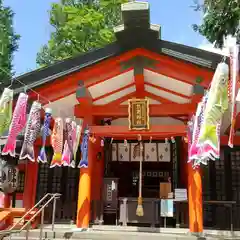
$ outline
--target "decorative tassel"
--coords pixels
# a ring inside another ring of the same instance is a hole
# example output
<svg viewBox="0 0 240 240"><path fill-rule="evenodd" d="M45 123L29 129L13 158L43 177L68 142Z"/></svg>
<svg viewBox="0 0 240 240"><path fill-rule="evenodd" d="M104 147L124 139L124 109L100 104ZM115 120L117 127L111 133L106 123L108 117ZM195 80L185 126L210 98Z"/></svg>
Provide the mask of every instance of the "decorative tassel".
<svg viewBox="0 0 240 240"><path fill-rule="evenodd" d="M104 147L104 141L105 140L101 139L101 147Z"/></svg>
<svg viewBox="0 0 240 240"><path fill-rule="evenodd" d="M139 190L138 205L136 211L136 215L140 217L145 215L144 214L144 213L142 201L142 168L143 152L143 146L141 142L140 144L140 155L139 157L140 159L139 163L140 161L139 174Z"/></svg>
<svg viewBox="0 0 240 240"><path fill-rule="evenodd" d="M142 139L141 135L139 133L138 137L138 141L141 141Z"/></svg>
<svg viewBox="0 0 240 240"><path fill-rule="evenodd" d="M152 136L150 136L150 139L149 143L152 143Z"/></svg>
<svg viewBox="0 0 240 240"><path fill-rule="evenodd" d="M89 140L93 143L97 142L96 141L96 139L93 134L90 138L89 136Z"/></svg>
<svg viewBox="0 0 240 240"><path fill-rule="evenodd" d="M171 141L174 145L175 141L174 137L171 137Z"/></svg>
<svg viewBox="0 0 240 240"><path fill-rule="evenodd" d="M186 143L188 143L188 137L183 137L183 141Z"/></svg>
<svg viewBox="0 0 240 240"><path fill-rule="evenodd" d="M127 147L127 140L125 138L124 143L124 147Z"/></svg>

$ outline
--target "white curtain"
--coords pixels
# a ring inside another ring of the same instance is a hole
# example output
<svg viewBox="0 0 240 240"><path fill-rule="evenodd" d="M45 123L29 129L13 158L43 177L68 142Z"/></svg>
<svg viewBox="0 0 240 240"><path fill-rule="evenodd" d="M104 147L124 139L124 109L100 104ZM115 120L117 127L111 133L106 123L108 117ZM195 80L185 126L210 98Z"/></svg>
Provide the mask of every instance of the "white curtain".
<svg viewBox="0 0 240 240"><path fill-rule="evenodd" d="M130 158L130 152L129 154L130 149L130 145L128 143L125 147L124 143L119 143L118 146L118 160L121 161L128 161L126 162L130 161L129 156Z"/></svg>
<svg viewBox="0 0 240 240"><path fill-rule="evenodd" d="M112 143L112 161L117 161L117 143Z"/></svg>
<svg viewBox="0 0 240 240"><path fill-rule="evenodd" d="M171 159L170 154L170 143L158 143L158 161L161 162L170 162Z"/></svg>
<svg viewBox="0 0 240 240"><path fill-rule="evenodd" d="M157 143L145 143L144 146L145 146L144 157L144 161L147 162L156 162L157 160Z"/></svg>

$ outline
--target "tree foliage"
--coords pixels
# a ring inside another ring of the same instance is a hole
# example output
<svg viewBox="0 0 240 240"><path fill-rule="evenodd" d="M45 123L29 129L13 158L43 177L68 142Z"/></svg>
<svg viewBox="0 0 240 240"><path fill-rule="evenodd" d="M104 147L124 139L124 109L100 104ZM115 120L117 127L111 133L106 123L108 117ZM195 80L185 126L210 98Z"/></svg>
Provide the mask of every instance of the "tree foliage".
<svg viewBox="0 0 240 240"><path fill-rule="evenodd" d="M1 82L9 80L13 74L12 70L13 68L12 64L13 56L14 52L18 49L18 41L20 37L19 35L15 34L13 26L13 20L14 14L12 10L8 7L4 7L3 4L2 0L0 0L0 80Z"/></svg>
<svg viewBox="0 0 240 240"><path fill-rule="evenodd" d="M120 9L121 3L127 2L127 0L62 0L61 2L52 4L50 12L50 23L54 30L51 34L50 40L41 49L37 56L37 64L40 66L45 66L53 63L91 50L97 48L102 47L111 42L114 41L113 27L119 23L120 19Z"/></svg>
<svg viewBox="0 0 240 240"><path fill-rule="evenodd" d="M195 10L199 11L199 10L203 11L204 15L203 17L203 21L201 25L193 25L194 30L199 32L202 35L206 37L209 42L214 43L216 47L222 47L223 45L224 37L225 39L228 35L237 36L239 42L240 36L240 0L203 0L204 2L202 4L195 0Z"/></svg>

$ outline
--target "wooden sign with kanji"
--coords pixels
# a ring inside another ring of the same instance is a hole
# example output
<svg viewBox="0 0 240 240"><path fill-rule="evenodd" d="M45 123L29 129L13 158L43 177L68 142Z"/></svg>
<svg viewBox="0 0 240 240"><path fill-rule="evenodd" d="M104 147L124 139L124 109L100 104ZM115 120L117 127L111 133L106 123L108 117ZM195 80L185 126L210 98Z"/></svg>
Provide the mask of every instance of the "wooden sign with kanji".
<svg viewBox="0 0 240 240"><path fill-rule="evenodd" d="M149 101L146 97L145 99L129 99L128 101L129 105L128 109L129 113L129 129L132 130L149 130L150 126L149 125Z"/></svg>

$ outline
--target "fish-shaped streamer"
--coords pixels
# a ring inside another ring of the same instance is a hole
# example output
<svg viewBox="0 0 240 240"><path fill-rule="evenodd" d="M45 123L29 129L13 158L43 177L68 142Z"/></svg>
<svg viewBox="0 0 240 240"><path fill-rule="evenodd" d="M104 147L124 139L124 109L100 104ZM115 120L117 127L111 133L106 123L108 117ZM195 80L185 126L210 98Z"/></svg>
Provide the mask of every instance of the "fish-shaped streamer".
<svg viewBox="0 0 240 240"><path fill-rule="evenodd" d="M52 168L58 166L60 167L62 164L62 158L63 140L63 122L62 118L56 118L55 121L52 134L51 137L51 144L53 148L54 152L54 154L51 163L50 168Z"/></svg>
<svg viewBox="0 0 240 240"><path fill-rule="evenodd" d="M199 138L199 145L205 144L209 144L213 149L218 150L218 136L217 132L218 126L221 122L224 113L228 108L228 82L229 68L226 63L220 63L218 65L212 81L210 89L208 93L208 98L205 109L203 121L201 127Z"/></svg>
<svg viewBox="0 0 240 240"><path fill-rule="evenodd" d="M199 103L197 108L196 115L192 117L192 139L192 143L190 147L189 154L189 161L195 160L200 158L199 153L201 156L201 151L202 149L198 142L199 140L199 136L204 116L203 116L205 109L208 97L208 94L206 94L203 98L201 102Z"/></svg>
<svg viewBox="0 0 240 240"><path fill-rule="evenodd" d="M12 116L12 110L13 94L13 90L6 88L5 88L1 96L0 101L0 137L8 130L11 122Z"/></svg>
<svg viewBox="0 0 240 240"><path fill-rule="evenodd" d="M63 166L70 166L71 161L73 156L73 142L76 137L76 123L71 120L71 118L67 118L65 121L65 139L64 148L62 156L62 162ZM75 126L75 132L73 129ZM72 135L75 134L75 136Z"/></svg>
<svg viewBox="0 0 240 240"><path fill-rule="evenodd" d="M77 167L76 166L76 155L79 145L80 141L81 133L82 126L78 125L76 127L76 135L75 140L73 146L73 160L71 161L71 165L69 165L73 168Z"/></svg>
<svg viewBox="0 0 240 240"><path fill-rule="evenodd" d="M32 103L31 109L28 118L27 124L25 132L24 140L23 144L19 158L21 160L28 158L30 161L34 162L35 160L34 143L36 140L38 135L39 135L41 127L41 104L38 102L36 101Z"/></svg>
<svg viewBox="0 0 240 240"><path fill-rule="evenodd" d="M47 157L45 149L46 140L47 138L50 134L50 129L49 129L52 117L52 110L50 108L46 108L45 113L43 128L42 135L42 145L38 158L38 162L46 163L47 161Z"/></svg>
<svg viewBox="0 0 240 240"><path fill-rule="evenodd" d="M79 163L78 168L88 168L88 147L89 135L89 131L87 128L84 132L84 134L81 146L81 159Z"/></svg>
<svg viewBox="0 0 240 240"><path fill-rule="evenodd" d="M12 119L11 123L7 140L7 142L4 147L2 153L2 155L8 155L8 154L13 157L15 157L16 141L16 139L19 133L22 131L26 124L26 120L27 116L26 112L27 108L28 95L24 93L20 93L14 110Z"/></svg>

